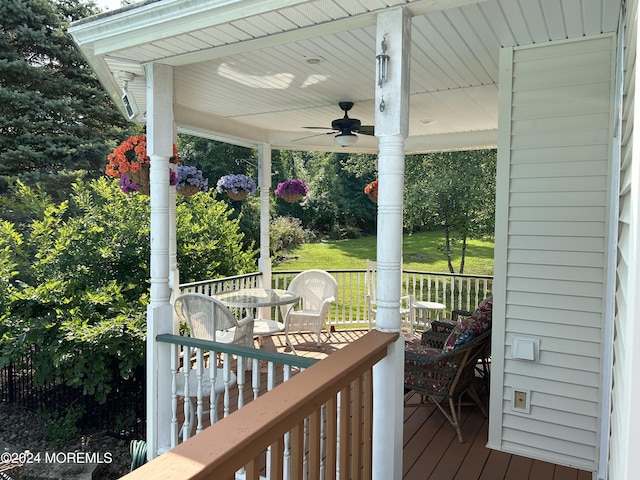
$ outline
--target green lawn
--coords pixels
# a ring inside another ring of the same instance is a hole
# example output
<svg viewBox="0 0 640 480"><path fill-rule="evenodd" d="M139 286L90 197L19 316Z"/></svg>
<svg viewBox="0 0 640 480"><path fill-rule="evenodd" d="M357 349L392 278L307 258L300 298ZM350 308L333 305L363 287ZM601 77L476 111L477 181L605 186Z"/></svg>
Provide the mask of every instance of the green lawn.
<svg viewBox="0 0 640 480"><path fill-rule="evenodd" d="M303 270L313 268L319 268L328 270L339 269L364 269L366 259L376 259L376 237L322 242L320 243L305 244L289 253L287 260L274 264L274 270ZM422 232L404 236L403 247L403 270L411 270L441 272L448 272L447 264L444 250L444 232ZM493 275L493 263L494 245L492 240L468 240L464 273L469 274ZM459 272L460 250L456 248L452 259L455 271Z"/></svg>

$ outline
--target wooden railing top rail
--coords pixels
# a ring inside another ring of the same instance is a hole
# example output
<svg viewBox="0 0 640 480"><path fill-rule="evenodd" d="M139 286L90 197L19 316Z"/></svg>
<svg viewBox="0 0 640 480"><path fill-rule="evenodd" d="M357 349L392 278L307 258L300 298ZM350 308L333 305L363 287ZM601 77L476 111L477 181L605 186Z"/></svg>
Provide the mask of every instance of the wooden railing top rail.
<svg viewBox="0 0 640 480"><path fill-rule="evenodd" d="M398 333L384 333L373 330L346 347L336 352L225 418L183 443L123 477L128 480L168 479L175 480L202 479L232 479L236 470L248 463L279 438L347 386L356 378L387 355L387 347L398 338Z"/></svg>

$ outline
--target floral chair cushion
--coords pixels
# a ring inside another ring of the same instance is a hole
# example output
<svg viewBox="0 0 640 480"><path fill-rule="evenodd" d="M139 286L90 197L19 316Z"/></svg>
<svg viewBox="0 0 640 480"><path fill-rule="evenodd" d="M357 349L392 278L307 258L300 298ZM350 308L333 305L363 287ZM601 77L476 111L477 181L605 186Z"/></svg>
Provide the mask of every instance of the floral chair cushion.
<svg viewBox="0 0 640 480"><path fill-rule="evenodd" d="M453 329L444 344L442 351L445 353L464 345L480 335L485 331L491 327L492 315L492 294L481 302L471 316L464 319Z"/></svg>
<svg viewBox="0 0 640 480"><path fill-rule="evenodd" d="M404 383L406 387L415 389L419 391L438 392L446 392L450 385L452 379L455 374L456 366L450 364L446 361L435 361L435 358L442 354L442 349L419 345L407 345L404 352L434 358L434 362L430 363L427 369L424 363L419 361L405 360L405 374Z"/></svg>

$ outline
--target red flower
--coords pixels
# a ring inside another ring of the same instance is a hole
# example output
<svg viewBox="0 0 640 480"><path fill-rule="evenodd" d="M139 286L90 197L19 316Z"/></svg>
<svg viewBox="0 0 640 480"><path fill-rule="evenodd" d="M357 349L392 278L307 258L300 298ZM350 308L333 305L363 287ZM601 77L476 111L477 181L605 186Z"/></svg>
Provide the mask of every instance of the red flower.
<svg viewBox="0 0 640 480"><path fill-rule="evenodd" d="M137 135L129 138L116 147L108 157L109 162L106 167L106 175L119 178L122 173L141 171L143 164L150 164L150 159L147 155L146 144L146 135ZM173 148L173 155L174 163L178 163L178 156L177 147L174 143Z"/></svg>
<svg viewBox="0 0 640 480"><path fill-rule="evenodd" d="M366 185L364 189L364 193L368 195L372 194L377 197L378 195L378 180L375 180Z"/></svg>

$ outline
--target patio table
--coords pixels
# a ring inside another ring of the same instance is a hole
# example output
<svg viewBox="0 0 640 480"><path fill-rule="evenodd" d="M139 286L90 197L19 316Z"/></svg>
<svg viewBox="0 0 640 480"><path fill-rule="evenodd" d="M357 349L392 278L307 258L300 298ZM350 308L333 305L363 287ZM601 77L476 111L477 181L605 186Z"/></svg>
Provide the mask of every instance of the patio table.
<svg viewBox="0 0 640 480"><path fill-rule="evenodd" d="M413 332L420 326L422 330L426 330L429 328L431 320L431 312L435 312L435 320L439 319L440 313L446 309L446 305L437 302L423 301L415 301L411 303L413 314L411 320L411 328Z"/></svg>
<svg viewBox="0 0 640 480"><path fill-rule="evenodd" d="M246 309L248 315L253 316L253 310L259 308L266 307L283 306L288 305L291 309L299 300L301 295L287 290L258 288L249 288L219 293L211 296L227 306ZM262 346L262 337L284 331L284 323L269 319L258 319L254 321L254 336L258 337L258 343Z"/></svg>

